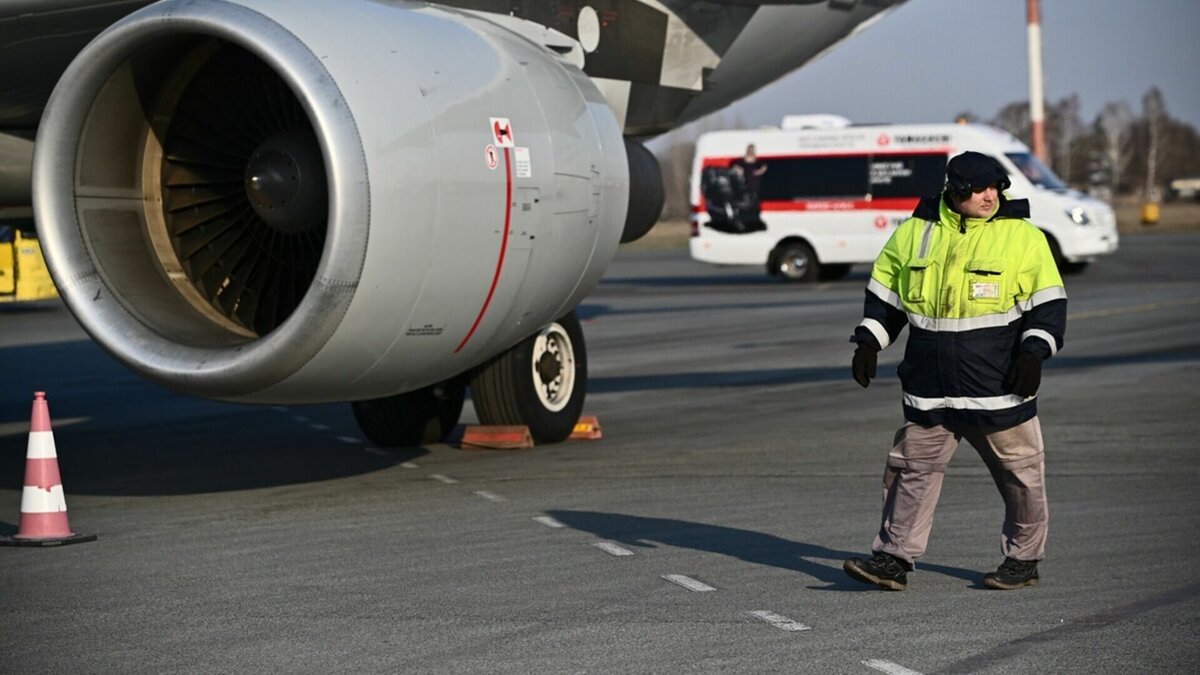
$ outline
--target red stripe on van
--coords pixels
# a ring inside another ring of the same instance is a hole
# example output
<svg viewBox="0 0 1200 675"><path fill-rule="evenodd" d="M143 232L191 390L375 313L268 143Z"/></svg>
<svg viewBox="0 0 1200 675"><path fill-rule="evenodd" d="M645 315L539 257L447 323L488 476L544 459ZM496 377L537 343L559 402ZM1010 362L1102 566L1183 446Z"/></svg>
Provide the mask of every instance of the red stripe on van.
<svg viewBox="0 0 1200 675"><path fill-rule="evenodd" d="M889 211L894 210L911 212L919 202L919 198L879 198L870 200L862 199L812 199L789 201L791 200L767 200L760 203L761 211L781 212L810 211L852 211L875 210Z"/></svg>
<svg viewBox="0 0 1200 675"><path fill-rule="evenodd" d="M756 158L763 160L768 159L828 158L909 155L948 155L952 152L952 148L942 148L938 149L922 149L918 150L898 149L883 149L868 151L826 152L821 151L773 154L759 153ZM715 167L728 168L734 160L743 159L742 155L734 156L712 156L702 158L701 168Z"/></svg>

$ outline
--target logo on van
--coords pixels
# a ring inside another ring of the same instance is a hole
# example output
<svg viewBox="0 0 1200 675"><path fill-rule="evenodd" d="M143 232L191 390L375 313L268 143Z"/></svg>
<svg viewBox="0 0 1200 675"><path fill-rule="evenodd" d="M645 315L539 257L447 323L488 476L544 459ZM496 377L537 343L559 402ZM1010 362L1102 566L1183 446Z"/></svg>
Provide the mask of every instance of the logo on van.
<svg viewBox="0 0 1200 675"><path fill-rule="evenodd" d="M895 137L896 142L902 144L933 144L938 143L945 144L950 142L950 136L947 134L932 134L920 135L910 134L908 135L899 135Z"/></svg>
<svg viewBox="0 0 1200 675"><path fill-rule="evenodd" d="M877 139L877 144L880 146L885 146L889 145L890 141L889 136L885 133L881 133Z"/></svg>

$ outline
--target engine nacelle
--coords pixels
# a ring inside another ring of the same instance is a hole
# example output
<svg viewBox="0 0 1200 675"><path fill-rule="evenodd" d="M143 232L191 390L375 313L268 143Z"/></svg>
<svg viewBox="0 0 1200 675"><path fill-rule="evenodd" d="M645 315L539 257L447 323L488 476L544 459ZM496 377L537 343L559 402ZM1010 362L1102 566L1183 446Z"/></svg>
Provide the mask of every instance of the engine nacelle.
<svg viewBox="0 0 1200 675"><path fill-rule="evenodd" d="M170 389L225 400L274 402L362 400L410 390L462 373L514 344L573 307L595 285L614 255L625 220L630 185L623 141L615 118L589 78L544 49L481 17L426 5L282 0L169 0L138 11L105 31L80 54L57 85L40 126L34 161L34 204L43 244L61 294L89 334L127 366Z"/></svg>

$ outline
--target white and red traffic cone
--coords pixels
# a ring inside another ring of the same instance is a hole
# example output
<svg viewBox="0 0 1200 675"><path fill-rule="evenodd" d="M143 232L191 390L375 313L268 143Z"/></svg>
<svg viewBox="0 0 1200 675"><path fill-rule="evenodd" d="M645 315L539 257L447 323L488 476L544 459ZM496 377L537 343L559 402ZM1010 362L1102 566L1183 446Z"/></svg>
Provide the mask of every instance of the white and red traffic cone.
<svg viewBox="0 0 1200 675"><path fill-rule="evenodd" d="M95 540L97 536L74 533L69 527L65 497L57 461L56 451L45 392L35 392L33 404L19 526L17 534L12 537L0 537L0 545L35 546L54 546Z"/></svg>

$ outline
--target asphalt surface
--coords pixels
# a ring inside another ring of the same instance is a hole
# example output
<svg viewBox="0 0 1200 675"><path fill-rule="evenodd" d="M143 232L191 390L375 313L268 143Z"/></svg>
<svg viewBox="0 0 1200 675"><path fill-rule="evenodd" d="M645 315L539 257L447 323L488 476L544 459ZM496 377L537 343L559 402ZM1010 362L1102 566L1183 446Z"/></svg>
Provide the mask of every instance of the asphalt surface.
<svg viewBox="0 0 1200 675"><path fill-rule="evenodd" d="M513 451L467 451L448 444L390 452L364 443L346 405L271 408L215 403L168 393L123 369L85 338L62 306L0 310L0 535L16 532L32 391L47 390L72 529L99 535L95 542L47 549L0 548L0 672L461 672L1194 673L1200 660L1200 489L1200 444L1194 439L1200 400L1200 235L1125 236L1120 253L1067 280L1071 312L1065 349L1045 367L1040 406L1046 442L1052 530L1040 586L1013 592L988 591L980 581L998 562L1002 503L978 457L965 443L949 469L929 548L903 594L878 591L844 577L842 560L866 552L877 527L883 458L901 418L896 370L902 344L881 354L880 378L865 392L850 380L848 336L860 317L865 269L842 281L803 288L767 279L758 269L706 267L677 252L624 252L582 307L591 375L586 413L599 416L604 439Z"/></svg>

